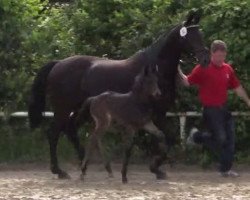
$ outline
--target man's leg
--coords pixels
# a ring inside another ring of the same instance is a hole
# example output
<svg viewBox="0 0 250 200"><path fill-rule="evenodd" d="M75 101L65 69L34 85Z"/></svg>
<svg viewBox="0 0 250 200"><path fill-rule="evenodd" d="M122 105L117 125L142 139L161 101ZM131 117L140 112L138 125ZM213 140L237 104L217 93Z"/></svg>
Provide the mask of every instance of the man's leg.
<svg viewBox="0 0 250 200"><path fill-rule="evenodd" d="M225 114L225 127L227 139L224 147L221 153L222 162L225 164L221 165L220 171L224 173L221 174L224 176L230 176L235 177L239 176L239 174L231 170L233 164L235 148L235 126L233 118L230 112L226 111Z"/></svg>
<svg viewBox="0 0 250 200"><path fill-rule="evenodd" d="M203 119L206 125L207 129L207 131L199 131L198 129L194 128L190 131L190 135L187 139L187 143L201 144L203 145L212 151L216 153L220 150L220 143L226 138L226 134L224 128L224 118L223 114L220 109L212 108L205 108L203 111Z"/></svg>
<svg viewBox="0 0 250 200"><path fill-rule="evenodd" d="M224 110L225 109L211 107L213 108L205 108L203 114L203 116L209 132L202 132L196 131L193 135L193 140L195 143L202 144L206 147L213 151L214 153L219 154L220 165L219 170L221 172L226 172L231 169L233 160L234 142L234 135L232 118L230 117L229 112Z"/></svg>

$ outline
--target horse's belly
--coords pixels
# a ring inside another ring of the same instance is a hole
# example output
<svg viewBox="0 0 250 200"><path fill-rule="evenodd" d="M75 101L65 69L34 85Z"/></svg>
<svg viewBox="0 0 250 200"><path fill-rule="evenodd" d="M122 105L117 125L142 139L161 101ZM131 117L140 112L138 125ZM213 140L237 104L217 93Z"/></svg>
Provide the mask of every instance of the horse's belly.
<svg viewBox="0 0 250 200"><path fill-rule="evenodd" d="M145 111L145 112L140 111L138 108L132 109L128 107L124 106L125 107L121 107L115 111L116 118L118 122L119 123L125 126L129 126L138 129L142 128L143 126L151 120L151 116L149 112Z"/></svg>
<svg viewBox="0 0 250 200"><path fill-rule="evenodd" d="M110 80L103 80L98 79L88 84L86 88L87 88L86 90L90 95L91 96L95 96L107 91L111 91L121 93L126 93L130 91L132 86L132 81L128 80L116 80L118 81ZM83 90L85 90L85 87L83 87Z"/></svg>

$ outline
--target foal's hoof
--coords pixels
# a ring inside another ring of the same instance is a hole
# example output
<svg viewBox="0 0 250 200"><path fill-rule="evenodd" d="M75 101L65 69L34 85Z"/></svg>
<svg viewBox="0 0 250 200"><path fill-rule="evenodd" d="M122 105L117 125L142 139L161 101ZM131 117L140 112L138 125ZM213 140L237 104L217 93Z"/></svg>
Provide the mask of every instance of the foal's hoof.
<svg viewBox="0 0 250 200"><path fill-rule="evenodd" d="M61 172L63 173L58 174L58 178L61 179L71 179L70 175L69 175L65 172Z"/></svg>
<svg viewBox="0 0 250 200"><path fill-rule="evenodd" d="M84 175L86 174L81 174L80 176L80 180L84 181Z"/></svg>
<svg viewBox="0 0 250 200"><path fill-rule="evenodd" d="M167 178L167 177L166 173L162 172L160 172L156 174L157 181L158 180L166 180Z"/></svg>

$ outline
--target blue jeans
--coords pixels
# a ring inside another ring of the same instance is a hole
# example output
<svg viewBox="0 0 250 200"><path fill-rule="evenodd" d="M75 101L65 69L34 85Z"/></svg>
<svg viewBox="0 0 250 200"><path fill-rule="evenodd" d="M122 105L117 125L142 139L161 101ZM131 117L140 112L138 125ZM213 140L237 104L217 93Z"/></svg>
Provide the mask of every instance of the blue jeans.
<svg viewBox="0 0 250 200"><path fill-rule="evenodd" d="M219 164L220 162L219 171L224 172L230 170L232 166L235 148L235 133L234 129L235 129L234 121L231 114L228 110L226 106L222 106L218 107L204 107L203 114L203 118L207 127L208 132L198 132L194 134L194 141L199 144L203 144L203 145L219 155Z"/></svg>

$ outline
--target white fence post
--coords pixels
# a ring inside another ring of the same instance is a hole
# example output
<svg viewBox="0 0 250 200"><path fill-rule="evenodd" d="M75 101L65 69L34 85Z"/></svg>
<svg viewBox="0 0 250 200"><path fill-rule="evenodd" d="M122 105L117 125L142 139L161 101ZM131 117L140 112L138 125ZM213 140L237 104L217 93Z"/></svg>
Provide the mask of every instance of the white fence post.
<svg viewBox="0 0 250 200"><path fill-rule="evenodd" d="M185 147L185 143L186 135L185 131L186 121L186 117L185 115L181 115L179 116L180 128L180 135L181 143L182 147Z"/></svg>

